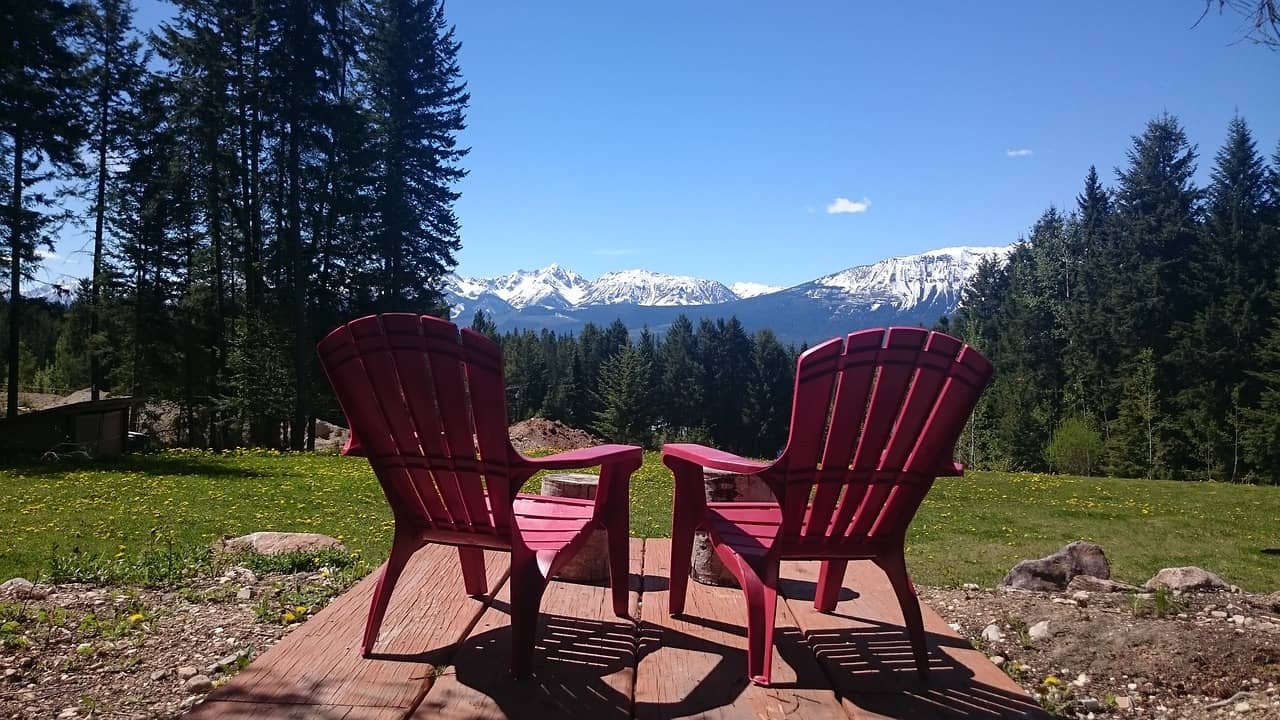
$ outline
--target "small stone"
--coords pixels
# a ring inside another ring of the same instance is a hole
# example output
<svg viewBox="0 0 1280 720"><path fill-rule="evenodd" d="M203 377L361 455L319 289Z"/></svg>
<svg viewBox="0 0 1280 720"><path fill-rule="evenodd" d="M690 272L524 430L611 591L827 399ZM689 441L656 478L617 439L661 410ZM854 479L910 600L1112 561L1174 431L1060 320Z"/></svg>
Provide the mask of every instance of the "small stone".
<svg viewBox="0 0 1280 720"><path fill-rule="evenodd" d="M62 710L57 717L60 718L68 718L77 717L79 713L78 708L74 707L69 707Z"/></svg>
<svg viewBox="0 0 1280 720"><path fill-rule="evenodd" d="M1103 711L1103 705L1098 699L1090 697L1085 697L1077 701L1078 705L1083 712L1092 713Z"/></svg>
<svg viewBox="0 0 1280 720"><path fill-rule="evenodd" d="M193 666L180 666L176 671L178 679L185 681L199 674L199 672L197 668Z"/></svg>
<svg viewBox="0 0 1280 720"><path fill-rule="evenodd" d="M236 599L240 601L247 601L252 599L253 595L253 590L249 587L244 587L236 593Z"/></svg>
<svg viewBox="0 0 1280 720"><path fill-rule="evenodd" d="M962 589L968 591L976 591L981 589L979 585L975 583L966 583L962 585Z"/></svg>
<svg viewBox="0 0 1280 720"><path fill-rule="evenodd" d="M1132 706L1132 700L1127 696L1117 696L1115 699L1116 708L1120 710L1129 710Z"/></svg>
<svg viewBox="0 0 1280 720"><path fill-rule="evenodd" d="M990 662L997 666L1003 666L1006 661L1005 657L998 655L993 655L989 657Z"/></svg>
<svg viewBox="0 0 1280 720"><path fill-rule="evenodd" d="M1077 687L1083 687L1088 684L1090 679L1086 673L1080 673L1077 678L1071 683Z"/></svg>
<svg viewBox="0 0 1280 720"><path fill-rule="evenodd" d="M257 575L251 570L241 566L234 566L226 571L223 576L226 580L236 582L242 584L250 584L257 581Z"/></svg>
<svg viewBox="0 0 1280 720"><path fill-rule="evenodd" d="M1032 641L1039 641L1048 638L1051 634L1050 623L1046 620L1042 620L1032 625L1028 630L1028 635Z"/></svg>
<svg viewBox="0 0 1280 720"><path fill-rule="evenodd" d="M1214 618L1223 619L1228 618L1228 613L1224 611L1218 610L1214 610L1210 612L1210 616Z"/></svg>
<svg viewBox="0 0 1280 720"><path fill-rule="evenodd" d="M1004 635L998 626L994 624L990 624L983 629L981 636L984 641L991 642L1000 642L1004 640Z"/></svg>
<svg viewBox="0 0 1280 720"><path fill-rule="evenodd" d="M1090 598L1090 594L1088 591L1080 590L1072 593L1071 599L1075 601L1078 606L1082 607L1086 606Z"/></svg>
<svg viewBox="0 0 1280 720"><path fill-rule="evenodd" d="M149 676L152 681L159 681L164 679L169 673L169 669L162 669L151 672Z"/></svg>
<svg viewBox="0 0 1280 720"><path fill-rule="evenodd" d="M183 686L184 691L191 693L203 694L207 693L213 689L213 684L211 679L205 675L195 675L186 680Z"/></svg>
<svg viewBox="0 0 1280 720"><path fill-rule="evenodd" d="M7 668L3 674L4 680L9 681L16 681L18 677L20 671L15 668Z"/></svg>
<svg viewBox="0 0 1280 720"><path fill-rule="evenodd" d="M1246 617L1240 614L1236 614L1231 617L1232 622L1238 625L1243 625L1245 621Z"/></svg>
<svg viewBox="0 0 1280 720"><path fill-rule="evenodd" d="M1145 585L1149 591L1161 587L1179 591L1219 591L1228 589L1227 584L1217 575L1195 566L1164 568L1155 574Z"/></svg>
<svg viewBox="0 0 1280 720"><path fill-rule="evenodd" d="M1246 701L1242 701L1235 704L1233 708L1234 712L1241 714L1247 713L1251 711L1252 709L1251 705Z"/></svg>
<svg viewBox="0 0 1280 720"><path fill-rule="evenodd" d="M1068 598L1053 598L1051 601L1052 603L1057 604L1073 606L1078 606L1075 600Z"/></svg>

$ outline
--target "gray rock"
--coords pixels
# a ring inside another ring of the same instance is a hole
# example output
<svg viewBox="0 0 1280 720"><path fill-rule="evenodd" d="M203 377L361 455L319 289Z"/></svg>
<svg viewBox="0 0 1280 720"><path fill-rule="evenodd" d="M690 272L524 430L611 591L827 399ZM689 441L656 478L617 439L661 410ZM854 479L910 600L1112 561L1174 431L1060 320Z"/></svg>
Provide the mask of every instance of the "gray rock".
<svg viewBox="0 0 1280 720"><path fill-rule="evenodd" d="M236 599L240 601L247 601L252 599L253 595L253 590L249 587L244 587L236 593Z"/></svg>
<svg viewBox="0 0 1280 720"><path fill-rule="evenodd" d="M1078 700L1077 704L1080 710L1087 713L1094 713L1101 712L1103 708L1103 704L1095 698L1086 697Z"/></svg>
<svg viewBox="0 0 1280 720"><path fill-rule="evenodd" d="M187 680L199 674L199 670L193 666L182 666L177 668L176 673L179 680Z"/></svg>
<svg viewBox="0 0 1280 720"><path fill-rule="evenodd" d="M1172 590L1185 592L1192 591L1220 591L1229 589L1227 584L1218 576L1201 568L1192 566L1164 568L1144 584L1148 591L1163 587Z"/></svg>
<svg viewBox="0 0 1280 720"><path fill-rule="evenodd" d="M1036 560L1024 560L1015 565L1001 582L1001 586L1034 591L1051 591L1065 589L1072 578L1081 575L1089 575L1103 579L1110 579L1109 564L1101 547L1096 544L1084 541L1074 541L1052 555Z"/></svg>
<svg viewBox="0 0 1280 720"><path fill-rule="evenodd" d="M187 679L183 686L184 691L196 694L201 694L210 692L213 688L213 682L207 675L196 675Z"/></svg>
<svg viewBox="0 0 1280 720"><path fill-rule="evenodd" d="M1083 607L1087 606L1090 599L1090 595L1088 591L1079 590L1074 592L1071 599L1075 601L1078 606Z"/></svg>
<svg viewBox="0 0 1280 720"><path fill-rule="evenodd" d="M257 576L253 571L247 568L239 566L235 566L227 570L224 574L223 578L230 582L236 582L240 584L251 584L257 581Z"/></svg>
<svg viewBox="0 0 1280 720"><path fill-rule="evenodd" d="M1003 666L1006 661L1005 657L998 655L994 655L989 657L990 662L998 666Z"/></svg>
<svg viewBox="0 0 1280 720"><path fill-rule="evenodd" d="M1140 589L1136 586L1109 579L1098 578L1091 575L1077 575L1071 579L1067 586L1068 590L1079 592L1135 592Z"/></svg>
<svg viewBox="0 0 1280 720"><path fill-rule="evenodd" d="M1041 641L1051 636L1050 622L1046 620L1042 620L1030 626L1028 630L1028 635L1032 641Z"/></svg>
<svg viewBox="0 0 1280 720"><path fill-rule="evenodd" d="M159 681L164 679L169 673L169 669L161 669L151 672L149 676L152 681Z"/></svg>
<svg viewBox="0 0 1280 720"><path fill-rule="evenodd" d="M990 624L983 629L981 636L984 641L991 642L1000 642L1004 640L1004 636L999 627L995 624Z"/></svg>
<svg viewBox="0 0 1280 720"><path fill-rule="evenodd" d="M228 540L224 544L225 549L232 552L242 552L249 551L267 555L271 555L298 552L311 552L326 549L344 550L345 546L335 538L317 533L302 533L265 531L253 533Z"/></svg>
<svg viewBox="0 0 1280 720"><path fill-rule="evenodd" d="M0 592L11 592L24 595L34 587L33 583L26 579L21 577L14 577L0 584Z"/></svg>

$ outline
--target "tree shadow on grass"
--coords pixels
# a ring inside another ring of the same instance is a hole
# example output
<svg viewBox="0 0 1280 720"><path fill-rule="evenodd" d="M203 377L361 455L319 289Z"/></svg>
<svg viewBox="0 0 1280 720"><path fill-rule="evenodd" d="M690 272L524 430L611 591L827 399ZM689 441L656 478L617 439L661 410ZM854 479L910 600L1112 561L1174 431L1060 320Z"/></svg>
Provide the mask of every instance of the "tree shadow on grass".
<svg viewBox="0 0 1280 720"><path fill-rule="evenodd" d="M260 478L269 475L257 470L236 466L214 455L203 457L179 457L168 455L135 454L97 460L69 459L46 461L35 455L22 455L7 457L0 461L0 471L12 471L28 477L48 479L58 479L73 472L129 472L149 475L224 478Z"/></svg>

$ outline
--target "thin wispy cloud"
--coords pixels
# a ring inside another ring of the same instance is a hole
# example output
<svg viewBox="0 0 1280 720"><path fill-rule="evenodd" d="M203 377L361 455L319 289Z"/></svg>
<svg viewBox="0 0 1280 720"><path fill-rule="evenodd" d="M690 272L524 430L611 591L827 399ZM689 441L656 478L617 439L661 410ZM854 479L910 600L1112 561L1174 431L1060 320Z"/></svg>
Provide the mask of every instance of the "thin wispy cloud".
<svg viewBox="0 0 1280 720"><path fill-rule="evenodd" d="M843 197L838 197L826 207L826 214L855 214L867 212L871 205L871 201L865 197L861 200L853 200Z"/></svg>
<svg viewBox="0 0 1280 720"><path fill-rule="evenodd" d="M1010 158L1016 158L1027 157L1033 155L1033 150L1026 148L1019 148L1015 149L1007 149L1005 152L1006 156Z"/></svg>
<svg viewBox="0 0 1280 720"><path fill-rule="evenodd" d="M591 255L602 256L620 256L637 255L641 253L641 249L635 248L599 248L591 251Z"/></svg>

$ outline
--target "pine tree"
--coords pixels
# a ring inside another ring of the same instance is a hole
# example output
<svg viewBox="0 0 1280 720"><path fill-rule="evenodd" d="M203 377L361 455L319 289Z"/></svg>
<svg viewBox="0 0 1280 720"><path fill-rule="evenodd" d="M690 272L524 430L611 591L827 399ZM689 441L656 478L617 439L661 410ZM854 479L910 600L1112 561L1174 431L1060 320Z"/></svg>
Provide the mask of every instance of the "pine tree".
<svg viewBox="0 0 1280 720"><path fill-rule="evenodd" d="M701 376L693 325L686 315L680 314L670 325L658 350L661 372L658 384L661 389L660 414L666 425L670 427L677 438L684 438L687 431L698 427L704 424Z"/></svg>
<svg viewBox="0 0 1280 720"><path fill-rule="evenodd" d="M461 47L445 18L444 0L366 0L364 21L367 33L358 65L362 76L375 159L377 257L384 259L382 271L368 281L380 291L379 308L426 310L441 303L441 279L456 263L454 255L460 246L459 225L452 205L460 195L452 187L467 174L458 164L469 150L458 146L456 137L465 127L464 114L470 99L456 58Z"/></svg>
<svg viewBox="0 0 1280 720"><path fill-rule="evenodd" d="M651 429L655 418L653 408L652 367L639 347L629 347L608 359L601 367L599 389L599 408L595 413L594 430L603 437L614 442L644 445L650 445L652 434Z"/></svg>
<svg viewBox="0 0 1280 720"><path fill-rule="evenodd" d="M89 329L89 383L92 399L97 400L103 380L101 357L104 340L99 335L102 315L102 299L106 270L104 263L108 187L116 178L109 168L123 160L121 153L130 149L128 140L141 108L140 92L148 58L133 31L132 18L134 10L130 0L97 0L90 13L89 31L90 57L87 74L93 106L90 132L96 164L96 185L92 210L94 221L94 245L91 281L91 316Z"/></svg>
<svg viewBox="0 0 1280 720"><path fill-rule="evenodd" d="M777 340L772 331L763 328L753 336L752 369L747 399L746 424L753 434L748 452L765 457L778 457L786 443L790 422L795 363L793 358Z"/></svg>
<svg viewBox="0 0 1280 720"><path fill-rule="evenodd" d="M8 136L0 146L4 163L11 173L7 183L8 196L0 200L0 210L7 226L9 273L7 415L15 416L20 375L21 279L34 260L38 245L52 246L51 232L60 218L46 209L56 206L57 198L45 192L30 192L33 186L65 175L83 173L79 153L86 131L81 110L83 95L78 73L83 59L74 47L82 30L75 7L61 0L23 0L0 4L0 65L0 132Z"/></svg>

